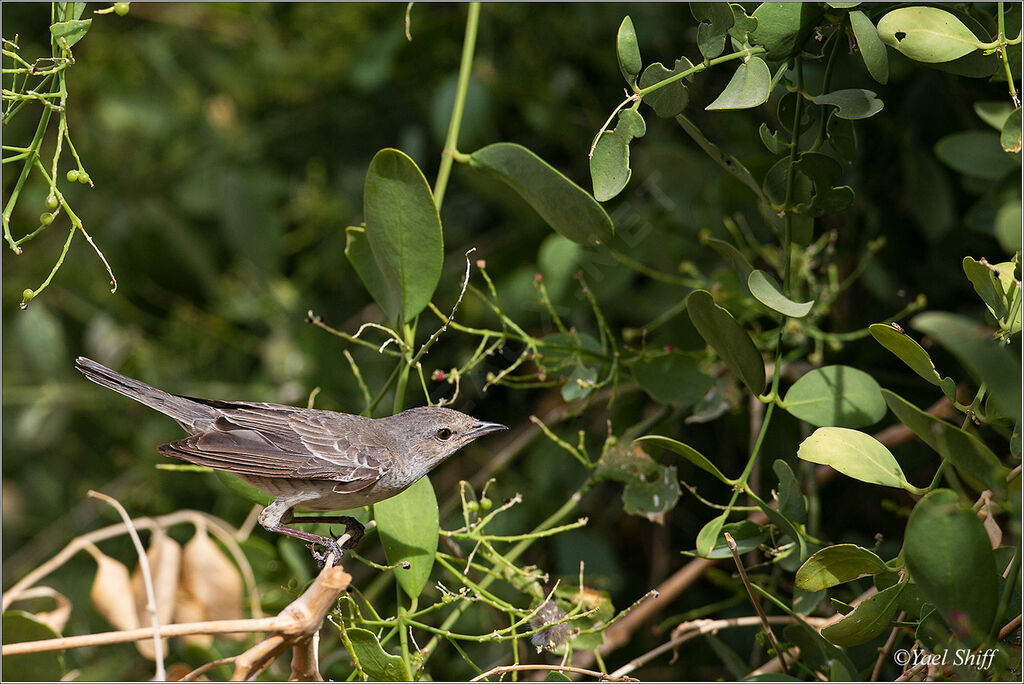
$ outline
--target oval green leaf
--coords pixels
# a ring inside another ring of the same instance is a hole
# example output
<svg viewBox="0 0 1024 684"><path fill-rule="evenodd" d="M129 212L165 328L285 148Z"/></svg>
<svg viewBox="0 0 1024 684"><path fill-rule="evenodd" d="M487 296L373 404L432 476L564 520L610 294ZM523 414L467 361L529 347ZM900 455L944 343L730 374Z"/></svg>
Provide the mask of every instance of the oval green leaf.
<svg viewBox="0 0 1024 684"><path fill-rule="evenodd" d="M502 180L521 196L553 229L574 242L590 245L606 243L613 237L614 229L611 219L598 202L588 193L559 172L527 148L511 143L496 143L476 151L470 157L470 166Z"/></svg>
<svg viewBox="0 0 1024 684"><path fill-rule="evenodd" d="M707 110L736 110L756 107L767 101L772 85L771 73L765 61L759 57L755 56L750 58L748 62L740 65L721 94L711 103L704 108Z"/></svg>
<svg viewBox="0 0 1024 684"><path fill-rule="evenodd" d="M83 38L90 28L92 19L82 20L75 19L68 21L56 23L50 26L50 32L54 39L61 43L66 44L67 47L71 47Z"/></svg>
<svg viewBox="0 0 1024 684"><path fill-rule="evenodd" d="M651 106L657 116L667 118L675 116L682 112L688 104L689 98L688 90L681 79L657 89L643 96L643 102ZM681 73L693 67L688 59L682 57L675 61L674 68L670 71L659 62L649 65L644 71L637 84L640 89L644 89L661 82L676 74Z"/></svg>
<svg viewBox="0 0 1024 684"><path fill-rule="evenodd" d="M631 18L627 15L620 24L617 34L616 49L618 62L620 70L627 83L632 85L635 81L642 68L642 60L638 45L638 39Z"/></svg>
<svg viewBox="0 0 1024 684"><path fill-rule="evenodd" d="M345 255L373 299L384 312L388 320L392 321L397 320L401 312L399 300L378 266L366 235L365 227L360 227L351 226L346 228L346 238Z"/></svg>
<svg viewBox="0 0 1024 684"><path fill-rule="evenodd" d="M716 304L711 294L705 290L696 290L687 297L687 308L690 319L702 337L718 354L730 369L756 396L764 390L765 378L764 361L750 337L746 332L735 320L730 313Z"/></svg>
<svg viewBox="0 0 1024 684"><path fill-rule="evenodd" d="M1020 154L1022 147L1022 119L1021 108L1018 107L1008 116L1001 129L1000 142L1002 149L1006 152L1016 154Z"/></svg>
<svg viewBox="0 0 1024 684"><path fill-rule="evenodd" d="M714 382L714 378L700 372L694 359L678 354L669 354L653 358L640 358L629 366L634 378L651 397L661 403L677 403L689 405L698 403Z"/></svg>
<svg viewBox="0 0 1024 684"><path fill-rule="evenodd" d="M1011 171L1020 168L1014 158L1004 152L1000 143L1000 134L993 131L983 130L969 130L948 135L940 139L935 146L935 154L941 161L960 173L986 180L998 180Z"/></svg>
<svg viewBox="0 0 1024 684"><path fill-rule="evenodd" d="M400 494L374 504L373 509L379 535L389 564L410 563L409 569L398 567L394 571L397 582L409 597L417 599L427 582L433 565L438 541L439 519L437 500L429 478L425 476Z"/></svg>
<svg viewBox="0 0 1024 684"><path fill-rule="evenodd" d="M628 140L616 131L604 131L599 138L590 157L590 171L595 199L601 202L614 198L625 188L631 176L631 170L629 164L629 149Z"/></svg>
<svg viewBox="0 0 1024 684"><path fill-rule="evenodd" d="M815 369L803 375L791 386L784 399L783 406L787 411L799 419L820 427L835 426L856 428L874 424L883 418L886 412L886 404L882 396L880 387L872 376L858 369L840 365L833 365Z"/></svg>
<svg viewBox="0 0 1024 684"><path fill-rule="evenodd" d="M779 480L779 488L777 492L778 510L782 515L798 524L804 524L806 520L806 502L797 479L789 465L781 459L777 459L773 464L773 470Z"/></svg>
<svg viewBox="0 0 1024 684"><path fill-rule="evenodd" d="M995 270L967 255L961 263L965 274L979 296L984 302L992 315L998 322L1008 315L1015 287L1012 279L1013 263L994 266ZM1001 279L1007 268L1006 280ZM997 269L1000 275L995 275Z"/></svg>
<svg viewBox="0 0 1024 684"><path fill-rule="evenodd" d="M725 484L731 485L736 482L728 478L709 460L689 445L667 437L655 435L646 435L633 440L648 445L648 444L663 448L682 456L693 464L711 474Z"/></svg>
<svg viewBox="0 0 1024 684"><path fill-rule="evenodd" d="M874 575L889 570L884 561L871 551L853 544L839 544L816 551L798 570L795 577L796 586L804 590L812 592L838 585L861 577Z"/></svg>
<svg viewBox="0 0 1024 684"><path fill-rule="evenodd" d="M812 98L813 103L821 105L832 105L837 107L836 116L844 119L853 120L869 118L884 109L884 104L873 91L862 89L844 89L820 95Z"/></svg>
<svg viewBox="0 0 1024 684"><path fill-rule="evenodd" d="M898 463L889 450L872 436L860 431L839 427L821 427L800 444L797 456L803 460L829 466L850 477L864 482L903 489L917 493L921 491L908 483Z"/></svg>
<svg viewBox="0 0 1024 684"><path fill-rule="evenodd" d="M974 102L973 107L974 111L984 122L997 131L1001 131L1007 119L1013 110L1012 104L1008 102L1000 100L987 101L986 99Z"/></svg>
<svg viewBox="0 0 1024 684"><path fill-rule="evenodd" d="M352 649L350 654L369 681L387 682L394 681L408 681L409 677L401 657L385 651L374 633L368 630L360 628L346 628L345 632Z"/></svg>
<svg viewBox="0 0 1024 684"><path fill-rule="evenodd" d="M982 523L974 512L961 505L956 494L950 490L940 489L928 494L917 503L908 520L903 547L907 567L925 600L934 605L945 620L955 631L969 632L971 645L977 644L989 630L994 619L999 597L999 578L991 545Z"/></svg>
<svg viewBox="0 0 1024 684"><path fill-rule="evenodd" d="M398 149L384 148L374 156L367 171L364 187L364 213L366 236L378 266L405 322L410 321L425 308L432 297L440 278L443 261L443 242L441 221L427 181L412 159Z"/></svg>
<svg viewBox="0 0 1024 684"><path fill-rule="evenodd" d="M907 334L889 325L881 323L869 325L869 330L872 336L877 342L896 356L922 378L934 385L939 386L942 381L927 351L917 342Z"/></svg>
<svg viewBox="0 0 1024 684"><path fill-rule="evenodd" d="M883 388L882 393L885 401L898 420L907 427L941 456L952 464L969 483L978 490L989 489L997 493L1006 491L1006 480L1009 470L1001 464L998 458L982 441L957 426L930 415L889 390Z"/></svg>
<svg viewBox="0 0 1024 684"><path fill-rule="evenodd" d="M892 617L899 608L901 595L907 583L901 583L881 591L861 602L852 612L836 622L822 629L821 634L833 644L846 647L861 645L868 642L889 628Z"/></svg>
<svg viewBox="0 0 1024 684"><path fill-rule="evenodd" d="M753 268L748 259L735 247L730 243L714 238L708 237L702 234L700 238L702 242L716 251L724 258L725 258L742 280L746 281L753 270Z"/></svg>
<svg viewBox="0 0 1024 684"><path fill-rule="evenodd" d="M876 28L869 18L860 9L849 13L851 25L864 63L871 77L880 84L886 84L888 79L888 61L886 48L879 37Z"/></svg>
<svg viewBox="0 0 1024 684"><path fill-rule="evenodd" d="M727 511L706 523L699 532L696 539L696 554L701 557L707 557L711 550L715 547L721 531L729 512Z"/></svg>
<svg viewBox="0 0 1024 684"><path fill-rule="evenodd" d="M763 271L758 269L750 272L747 281L748 288L753 296L764 305L775 311L792 318L801 318L807 315L813 306L814 301L802 302L795 302L784 295L776 281Z"/></svg>
<svg viewBox="0 0 1024 684"><path fill-rule="evenodd" d="M938 63L952 61L978 49L979 39L953 14L934 7L915 6L900 8L886 14L878 23L877 32L881 41L912 59L924 63Z"/></svg>
<svg viewBox="0 0 1024 684"><path fill-rule="evenodd" d="M2 666L3 681L60 681L65 671L62 650L3 657ZM61 636L50 627L28 612L19 610L13 610L2 613L2 631L4 644L51 639Z"/></svg>
<svg viewBox="0 0 1024 684"><path fill-rule="evenodd" d="M767 53L766 57L773 61L783 61L797 52L803 45L813 30L824 8L815 3L793 2L764 2L757 7L752 16L758 22L756 28L750 35L751 41L766 48Z"/></svg>

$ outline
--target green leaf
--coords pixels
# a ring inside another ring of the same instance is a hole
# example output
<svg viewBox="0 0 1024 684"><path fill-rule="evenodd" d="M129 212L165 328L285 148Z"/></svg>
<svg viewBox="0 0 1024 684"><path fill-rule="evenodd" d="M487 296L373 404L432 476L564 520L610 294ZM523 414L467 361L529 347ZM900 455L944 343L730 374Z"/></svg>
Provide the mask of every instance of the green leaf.
<svg viewBox="0 0 1024 684"><path fill-rule="evenodd" d="M997 493L1006 491L1008 470L982 441L954 425L930 415L889 390L883 388L882 393L886 402L898 420L906 426L941 456L955 466L962 476L978 490L989 489Z"/></svg>
<svg viewBox="0 0 1024 684"><path fill-rule="evenodd" d="M724 169L753 191L759 200L766 201L760 185L744 165L733 156L723 153L719 147L708 140L696 126L683 115L677 115L676 120L686 133L700 146L703 151Z"/></svg>
<svg viewBox="0 0 1024 684"><path fill-rule="evenodd" d="M820 427L833 426L856 428L874 424L885 416L886 405L881 393L881 388L872 376L858 369L841 365L833 365L815 369L801 376L788 390L782 404L787 411L799 419Z"/></svg>
<svg viewBox="0 0 1024 684"><path fill-rule="evenodd" d="M935 154L941 161L960 173L985 180L999 180L1012 170L1020 168L1013 158L1004 152L1000 143L1000 134L992 131L978 130L968 130L948 135L940 139L935 146Z"/></svg>
<svg viewBox="0 0 1024 684"><path fill-rule="evenodd" d="M565 673L557 670L552 670L546 675L544 681L555 682L568 682L573 681Z"/></svg>
<svg viewBox="0 0 1024 684"><path fill-rule="evenodd" d="M779 285L770 275L760 270L754 270L748 275L747 284L750 292L756 299L769 308L786 316L800 319L808 314L813 306L813 301L798 303L790 299L783 294Z"/></svg>
<svg viewBox="0 0 1024 684"><path fill-rule="evenodd" d="M806 502L803 496L798 480L789 465L781 459L777 459L773 464L773 470L779 480L779 488L777 494L779 513L798 524L804 524L806 520Z"/></svg>
<svg viewBox="0 0 1024 684"><path fill-rule="evenodd" d="M716 304L711 294L705 290L695 290L687 297L687 308L690 319L702 337L718 354L730 369L756 396L764 390L765 379L764 362L760 353L747 333L735 320L730 313Z"/></svg>
<svg viewBox="0 0 1024 684"><path fill-rule="evenodd" d="M980 382L987 384L992 400L996 402L1006 416L1021 416L1021 367L1019 359L1004 345L994 341L986 328L963 316L942 312L927 312L918 315L911 321L911 325L929 336L945 348Z"/></svg>
<svg viewBox="0 0 1024 684"><path fill-rule="evenodd" d="M877 342L895 355L917 374L930 383L950 390L954 394L947 393L951 400L955 399L955 382L949 378L942 378L938 373L927 351L911 337L904 332L886 324L876 323L868 327L872 336Z"/></svg>
<svg viewBox="0 0 1024 684"><path fill-rule="evenodd" d="M2 662L2 674L4 681L47 681L60 682L65 670L62 650L15 656L4 656ZM60 636L57 632L30 613L19 610L13 610L2 613L2 627L3 643L7 644L56 638Z"/></svg>
<svg viewBox="0 0 1024 684"><path fill-rule="evenodd" d="M633 440L644 445L649 444L666 449L684 457L693 464L711 474L725 484L731 485L736 482L728 478L710 461L697 451L688 445L670 438L656 435L646 435Z"/></svg>
<svg viewBox="0 0 1024 684"><path fill-rule="evenodd" d="M578 364L566 380L561 389L561 395L564 401L571 402L585 397L593 391L598 375L598 370L594 367Z"/></svg>
<svg viewBox="0 0 1024 684"><path fill-rule="evenodd" d="M675 116L684 110L688 103L689 97L688 89L682 81L687 79L681 79L642 96L643 101L651 107L657 116L667 118ZM648 66L644 71L637 84L640 89L644 89L661 82L672 76L688 70L694 66L686 57L681 57L674 63L674 67L670 72L661 62L656 62Z"/></svg>
<svg viewBox="0 0 1024 684"><path fill-rule="evenodd" d="M697 404L714 382L714 378L699 372L695 359L679 354L669 354L657 357L642 357L629 366L634 378L651 397L661 403L679 403L687 405Z"/></svg>
<svg viewBox="0 0 1024 684"><path fill-rule="evenodd" d="M726 259L744 283L748 278L749 274L753 271L753 267L744 255L736 248L732 244L713 238L702 235L700 239L704 243L719 253L722 257Z"/></svg>
<svg viewBox="0 0 1024 684"><path fill-rule="evenodd" d="M470 157L470 166L502 180L521 196L553 229L574 242L591 245L606 243L613 237L614 229L611 219L598 202L588 193L563 175L527 148L511 143L496 143L476 151Z"/></svg>
<svg viewBox="0 0 1024 684"><path fill-rule="evenodd" d="M721 531L729 512L726 511L705 524L699 532L696 539L696 554L700 557L707 557L711 550L715 547Z"/></svg>
<svg viewBox="0 0 1024 684"><path fill-rule="evenodd" d="M595 199L601 202L614 198L625 188L631 176L631 170L629 164L629 142L615 131L604 131L599 138L590 159L590 170Z"/></svg>
<svg viewBox="0 0 1024 684"><path fill-rule="evenodd" d="M871 77L880 84L886 84L888 79L888 63L887 52L884 44L879 37L876 28L869 18L860 9L849 13L850 22L864 63Z"/></svg>
<svg viewBox="0 0 1024 684"><path fill-rule="evenodd" d="M825 213L837 213L847 208L853 202L854 194L850 186L838 186L842 176L842 168L838 161L827 155L821 153L807 152L801 155L795 165L798 171L809 179L813 186L813 194L809 201L794 202L794 210L810 216L819 216Z"/></svg>
<svg viewBox="0 0 1024 684"><path fill-rule="evenodd" d="M873 91L861 89L844 89L820 95L812 98L813 103L821 105L832 105L837 107L836 116L840 118L854 120L868 118L883 110L884 104Z"/></svg>
<svg viewBox="0 0 1024 684"><path fill-rule="evenodd" d="M439 520L437 500L429 478L424 476L399 495L384 500L373 505L374 517L377 523L377 529L389 564L410 563L410 569L397 568L393 571L399 584L410 598L417 599L428 581L434 561L438 540Z"/></svg>
<svg viewBox="0 0 1024 684"><path fill-rule="evenodd" d="M940 489L929 493L917 503L907 523L903 549L907 568L925 600L933 604L954 632L971 634L970 645L976 645L989 630L995 617L999 594L999 577L992 548L981 521L971 509L961 505L956 494L950 490Z"/></svg>
<svg viewBox="0 0 1024 684"><path fill-rule="evenodd" d="M721 94L711 103L704 108L707 110L733 110L757 107L767 101L772 85L771 73L766 63L759 57L755 56L750 58L748 62L740 65Z"/></svg>
<svg viewBox="0 0 1024 684"><path fill-rule="evenodd" d="M393 321L397 320L401 311L397 294L392 288L377 264L364 227L348 226L346 230L346 238L345 255L373 299L384 312L388 320Z"/></svg>
<svg viewBox="0 0 1024 684"><path fill-rule="evenodd" d="M907 583L901 583L879 592L863 601L851 613L840 620L823 628L820 634L834 644L845 647L855 646L866 643L879 635L890 627L890 623L900 604L900 597Z"/></svg>
<svg viewBox="0 0 1024 684"><path fill-rule="evenodd" d="M1013 278L1013 264L1009 262L995 265L994 268L999 271L999 275L991 268L968 256L962 262L965 274L979 296L983 300L990 312L997 321L1001 321L1008 316L1016 288ZM1017 330L1021 327L1018 321Z"/></svg>
<svg viewBox="0 0 1024 684"><path fill-rule="evenodd" d="M1019 106L1008 116L1001 130L1000 141L1000 145L1005 152L1016 154L1021 153L1022 143L1022 118L1021 109Z"/></svg>
<svg viewBox="0 0 1024 684"><path fill-rule="evenodd" d="M877 32L882 42L918 62L929 63L947 62L968 54L979 48L979 39L953 14L934 7L915 6L900 8L886 14L878 23Z"/></svg>
<svg viewBox="0 0 1024 684"><path fill-rule="evenodd" d="M391 292L392 301L398 302L403 321L409 322L424 309L432 297L439 281L443 262L443 242L441 221L427 181L412 159L399 150L385 147L374 156L367 171L364 188L364 212L366 236L378 266Z"/></svg>
<svg viewBox="0 0 1024 684"><path fill-rule="evenodd" d="M1005 123L1007 119L1014 110L1012 104L1003 100L989 101L980 100L973 103L973 107L974 111L984 122L997 131L1002 131Z"/></svg>
<svg viewBox="0 0 1024 684"><path fill-rule="evenodd" d="M772 524L774 524L781 534L786 536L798 543L799 549L798 561L806 557L807 553L806 541L794 522L766 502L757 497L753 497L755 502Z"/></svg>
<svg viewBox="0 0 1024 684"><path fill-rule="evenodd" d="M713 547L704 557L711 559L719 559L732 558L732 554L724 535L729 532L737 546L737 552L742 555L756 549L770 537L769 532L766 528L751 521L746 520L738 522L725 524L720 530ZM693 555L701 555L698 553L693 551Z"/></svg>
<svg viewBox="0 0 1024 684"><path fill-rule="evenodd" d="M595 198L599 201L606 201L618 195L627 184L631 175L629 164L629 144L634 137L642 137L646 131L646 125L641 115L635 109L626 109L619 113L619 123L613 131L604 131L599 138L590 159L590 169Z"/></svg>
<svg viewBox="0 0 1024 684"><path fill-rule="evenodd" d="M662 466L641 448L631 445L620 444L608 450L600 460L594 474L595 481L612 480L625 483L623 494L624 509L628 514L644 516L653 521L661 521L663 515L677 504L681 491L675 466Z"/></svg>
<svg viewBox="0 0 1024 684"><path fill-rule="evenodd" d="M90 28L92 19L82 20L73 20L55 23L50 26L50 32L52 36L57 42L63 46L70 47L74 45L83 38Z"/></svg>
<svg viewBox="0 0 1024 684"><path fill-rule="evenodd" d="M728 2L701 2L689 4L693 17L699 21L697 32L697 41L701 54L707 59L713 59L719 56L724 51L727 36L734 23L733 11Z"/></svg>
<svg viewBox="0 0 1024 684"><path fill-rule="evenodd" d="M733 15L733 24L727 33L740 44L746 43L750 42L749 34L756 30L757 26L757 20L747 15L744 9L740 4L734 3L730 3L730 8Z"/></svg>
<svg viewBox="0 0 1024 684"><path fill-rule="evenodd" d="M861 577L874 575L890 570L883 560L871 551L853 544L838 544L821 549L812 555L798 570L795 577L796 586L806 591L817 591L838 585Z"/></svg>
<svg viewBox="0 0 1024 684"><path fill-rule="evenodd" d="M401 657L389 653L384 650L374 633L366 629L349 627L344 630L352 647L352 656L369 680L382 682L395 681L408 681L409 677Z"/></svg>
<svg viewBox="0 0 1024 684"><path fill-rule="evenodd" d="M889 450L872 436L859 431L840 427L821 427L801 443L797 456L806 461L829 466L849 477L865 482L890 487L903 488L916 493L921 491L908 483L898 463Z"/></svg>
<svg viewBox="0 0 1024 684"><path fill-rule="evenodd" d="M800 50L812 31L823 9L814 3L792 2L765 2L758 6L752 16L758 21L757 28L749 35L753 43L765 47L767 59L774 61L784 61Z"/></svg>
<svg viewBox="0 0 1024 684"><path fill-rule="evenodd" d="M835 110L829 116L826 126L828 140L832 146L846 162L854 162L857 158L857 139L856 130L851 120L838 117Z"/></svg>
<svg viewBox="0 0 1024 684"><path fill-rule="evenodd" d="M642 60L634 27L631 18L627 15L620 24L617 34L616 47L617 58L620 70L627 83L633 84L642 68Z"/></svg>
<svg viewBox="0 0 1024 684"><path fill-rule="evenodd" d="M772 132L766 123L762 123L759 128L759 136L768 151L775 155L781 155L787 153L789 149L789 143L780 132Z"/></svg>

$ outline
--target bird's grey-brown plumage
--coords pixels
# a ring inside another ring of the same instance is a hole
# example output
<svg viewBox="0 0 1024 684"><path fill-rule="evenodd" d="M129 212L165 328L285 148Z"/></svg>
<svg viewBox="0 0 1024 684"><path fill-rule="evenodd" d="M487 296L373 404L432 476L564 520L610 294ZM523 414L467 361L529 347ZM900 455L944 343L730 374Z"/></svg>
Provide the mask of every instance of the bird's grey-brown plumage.
<svg viewBox="0 0 1024 684"><path fill-rule="evenodd" d="M171 394L121 374L87 358L79 357L75 365L89 380L127 396L175 419L191 436L157 447L161 454L232 473L276 497L259 517L263 527L319 544L341 555L335 541L285 526L287 522L328 521L324 518L302 519L291 516L294 507L321 511L347 509L375 503L400 493L464 445L485 434L506 428L498 424L479 421L458 411L439 407L417 407L387 418L373 419L349 414L268 403L207 400ZM362 528L352 531L353 518L334 519L345 523L356 542Z"/></svg>

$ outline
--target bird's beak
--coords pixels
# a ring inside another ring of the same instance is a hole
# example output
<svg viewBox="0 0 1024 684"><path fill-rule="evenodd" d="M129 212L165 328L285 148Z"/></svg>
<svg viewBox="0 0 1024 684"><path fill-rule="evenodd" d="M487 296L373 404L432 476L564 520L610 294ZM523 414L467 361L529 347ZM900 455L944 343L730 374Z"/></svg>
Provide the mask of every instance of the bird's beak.
<svg viewBox="0 0 1024 684"><path fill-rule="evenodd" d="M494 432L509 429L505 425L497 423L485 422L478 422L470 428L467 435L475 439L481 436Z"/></svg>

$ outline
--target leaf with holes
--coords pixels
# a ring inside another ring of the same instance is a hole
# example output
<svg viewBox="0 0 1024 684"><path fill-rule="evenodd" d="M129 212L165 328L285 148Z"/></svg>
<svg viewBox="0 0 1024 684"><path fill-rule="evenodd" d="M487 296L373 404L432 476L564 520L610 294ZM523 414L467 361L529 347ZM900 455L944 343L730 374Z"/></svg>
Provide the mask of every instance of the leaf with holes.
<svg viewBox="0 0 1024 684"><path fill-rule="evenodd" d="M913 60L925 63L940 63L954 60L979 49L980 40L955 16L944 10L933 7L915 6L899 8L888 13L878 22L877 33L882 42L897 50Z"/></svg>
<svg viewBox="0 0 1024 684"><path fill-rule="evenodd" d="M837 107L836 114L839 118L854 120L868 118L883 110L884 104L873 91L861 89L844 89L813 97L812 101L816 104L823 105L832 105Z"/></svg>
<svg viewBox="0 0 1024 684"><path fill-rule="evenodd" d="M687 79L681 79L666 85L643 96L643 102L651 106L657 116L667 118L675 116L684 110L689 101L688 89L682 81ZM637 84L640 89L644 89L692 68L692 63L684 57L680 57L674 64L674 68L670 71L661 62L656 62L648 66L644 71Z"/></svg>

